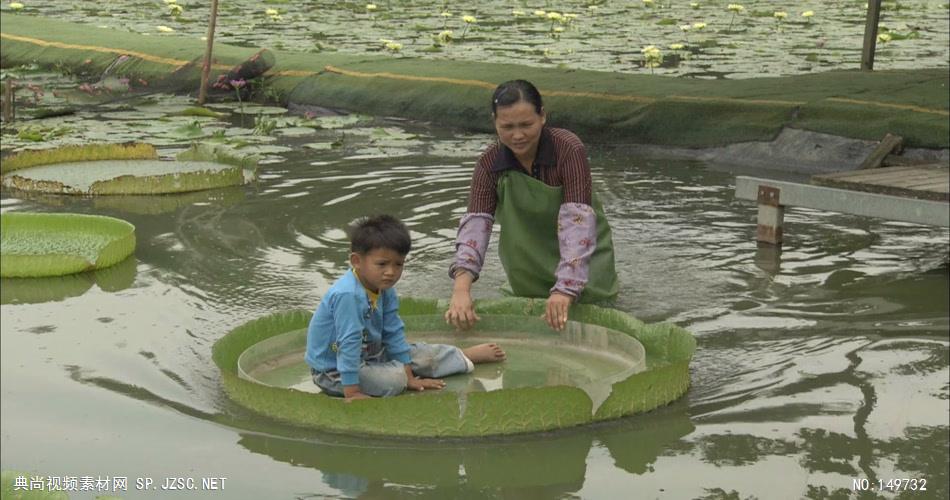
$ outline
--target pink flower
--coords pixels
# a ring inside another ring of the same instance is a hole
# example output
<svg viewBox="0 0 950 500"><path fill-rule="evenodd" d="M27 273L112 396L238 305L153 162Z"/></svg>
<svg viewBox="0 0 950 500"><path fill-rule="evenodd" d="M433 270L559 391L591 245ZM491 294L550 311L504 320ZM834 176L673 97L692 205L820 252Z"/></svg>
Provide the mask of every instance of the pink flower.
<svg viewBox="0 0 950 500"><path fill-rule="evenodd" d="M243 79L239 79L237 80L230 80L230 84L232 88L237 89L239 89L246 85L247 82Z"/></svg>

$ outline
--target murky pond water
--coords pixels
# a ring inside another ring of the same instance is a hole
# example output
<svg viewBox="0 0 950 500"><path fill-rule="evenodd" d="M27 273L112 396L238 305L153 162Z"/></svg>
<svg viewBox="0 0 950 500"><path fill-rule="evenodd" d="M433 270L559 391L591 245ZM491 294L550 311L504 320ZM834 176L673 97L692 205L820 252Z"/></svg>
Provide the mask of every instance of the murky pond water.
<svg viewBox="0 0 950 500"><path fill-rule="evenodd" d="M303 146L339 140L340 130L326 128L275 137L255 185L169 196L89 198L2 193L2 210L68 211L116 216L136 224L138 244L134 259L107 271L58 279L3 281L0 350L2 397L2 468L60 477L129 477L125 498L393 498L397 497L462 498L824 498L849 494L856 480L924 479L928 491L904 494L908 499L948 497L949 328L947 230L794 208L787 215L787 242L780 256L757 249L753 240L755 207L733 199L734 176L726 166L642 159L605 146L591 146L594 180L613 228L622 290L617 307L647 321L670 320L693 331L699 339L689 394L669 407L613 423L551 434L464 442L387 442L376 439L332 436L283 426L246 412L225 398L210 346L233 327L278 310L313 307L346 265L345 224L368 212L390 212L407 221L415 242L399 292L405 295L447 297L451 287L446 275L458 219L465 210L468 182L479 148L492 138L399 122L351 123L341 144L323 149ZM494 246L475 296L497 298L503 277ZM196 478L198 491L136 490L136 479L149 477L159 486L168 477ZM225 477L224 492L203 491L201 478ZM93 498L92 492L71 492L72 498Z"/></svg>
<svg viewBox="0 0 950 500"><path fill-rule="evenodd" d="M513 2L496 0L462 3L446 1L394 0L383 2L341 2L333 0L269 1L235 0L221 3L216 40L231 44L309 52L393 53L393 57L418 56L433 59L471 60L621 72L648 73L709 78L743 78L859 68L867 7L864 0L807 0L803 1L753 0L742 2L723 0L602 0L572 1L528 0ZM92 3L81 0L32 0L22 12L157 36L182 35L198 38L206 35L208 4L182 0L173 7L158 1L125 1ZM883 1L880 33L887 36L878 45L875 69L903 69L947 66L950 61L950 13L946 0ZM648 46L660 48L663 60L659 67L650 69L641 50ZM740 4L741 11L728 8Z"/></svg>

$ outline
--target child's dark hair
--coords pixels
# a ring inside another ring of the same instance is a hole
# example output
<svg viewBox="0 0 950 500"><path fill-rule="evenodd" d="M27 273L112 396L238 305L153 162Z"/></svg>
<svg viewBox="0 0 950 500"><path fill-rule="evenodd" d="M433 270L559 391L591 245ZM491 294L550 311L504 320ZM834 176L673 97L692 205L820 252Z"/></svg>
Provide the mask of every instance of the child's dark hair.
<svg viewBox="0 0 950 500"><path fill-rule="evenodd" d="M368 217L362 217L351 223L348 229L348 235L350 239L350 251L360 254L365 254L373 250L382 248L392 250L403 256L407 255L411 249L411 236L406 226L396 218L389 215L382 214Z"/></svg>
<svg viewBox="0 0 950 500"><path fill-rule="evenodd" d="M533 106L537 114L541 115L543 106L541 95L537 88L531 83L525 80L518 79L507 81L498 85L493 94L491 106L493 115L495 115L499 106L507 106L515 104L521 101L525 101Z"/></svg>

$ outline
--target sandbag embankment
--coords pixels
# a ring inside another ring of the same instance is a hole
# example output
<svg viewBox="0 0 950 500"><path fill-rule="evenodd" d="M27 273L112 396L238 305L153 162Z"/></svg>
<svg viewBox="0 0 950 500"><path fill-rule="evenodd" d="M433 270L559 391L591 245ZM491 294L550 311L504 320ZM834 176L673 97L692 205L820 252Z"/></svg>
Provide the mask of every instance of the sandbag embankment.
<svg viewBox="0 0 950 500"><path fill-rule="evenodd" d="M702 80L462 61L439 61L389 56L367 56L338 53L296 53L275 50L276 65L264 76L287 104L313 105L383 116L398 116L484 132L492 131L488 105L491 90L501 81L520 77L535 82L544 94L551 124L571 128L590 142L631 143L686 147L709 147L748 141L772 141L785 126L862 140L880 140L887 132L902 136L907 147L950 148L950 75L945 68L908 71L837 71L804 75L737 80ZM124 71L145 75L182 70L171 61L195 61L203 54L203 41L171 35L151 36L120 32L35 17L5 15L2 24L2 62L6 66L34 61L48 66L73 60L104 69L121 53L136 52L138 60ZM255 50L216 44L216 60L225 67L249 57Z"/></svg>

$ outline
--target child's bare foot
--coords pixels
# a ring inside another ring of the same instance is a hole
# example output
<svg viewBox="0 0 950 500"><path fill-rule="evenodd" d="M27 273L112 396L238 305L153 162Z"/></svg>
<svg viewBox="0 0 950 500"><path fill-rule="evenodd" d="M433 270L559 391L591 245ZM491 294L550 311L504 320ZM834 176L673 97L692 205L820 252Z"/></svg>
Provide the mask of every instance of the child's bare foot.
<svg viewBox="0 0 950 500"><path fill-rule="evenodd" d="M483 363L498 362L506 360L506 353L502 350L500 346L494 343L484 343L463 349L463 354L475 364Z"/></svg>

